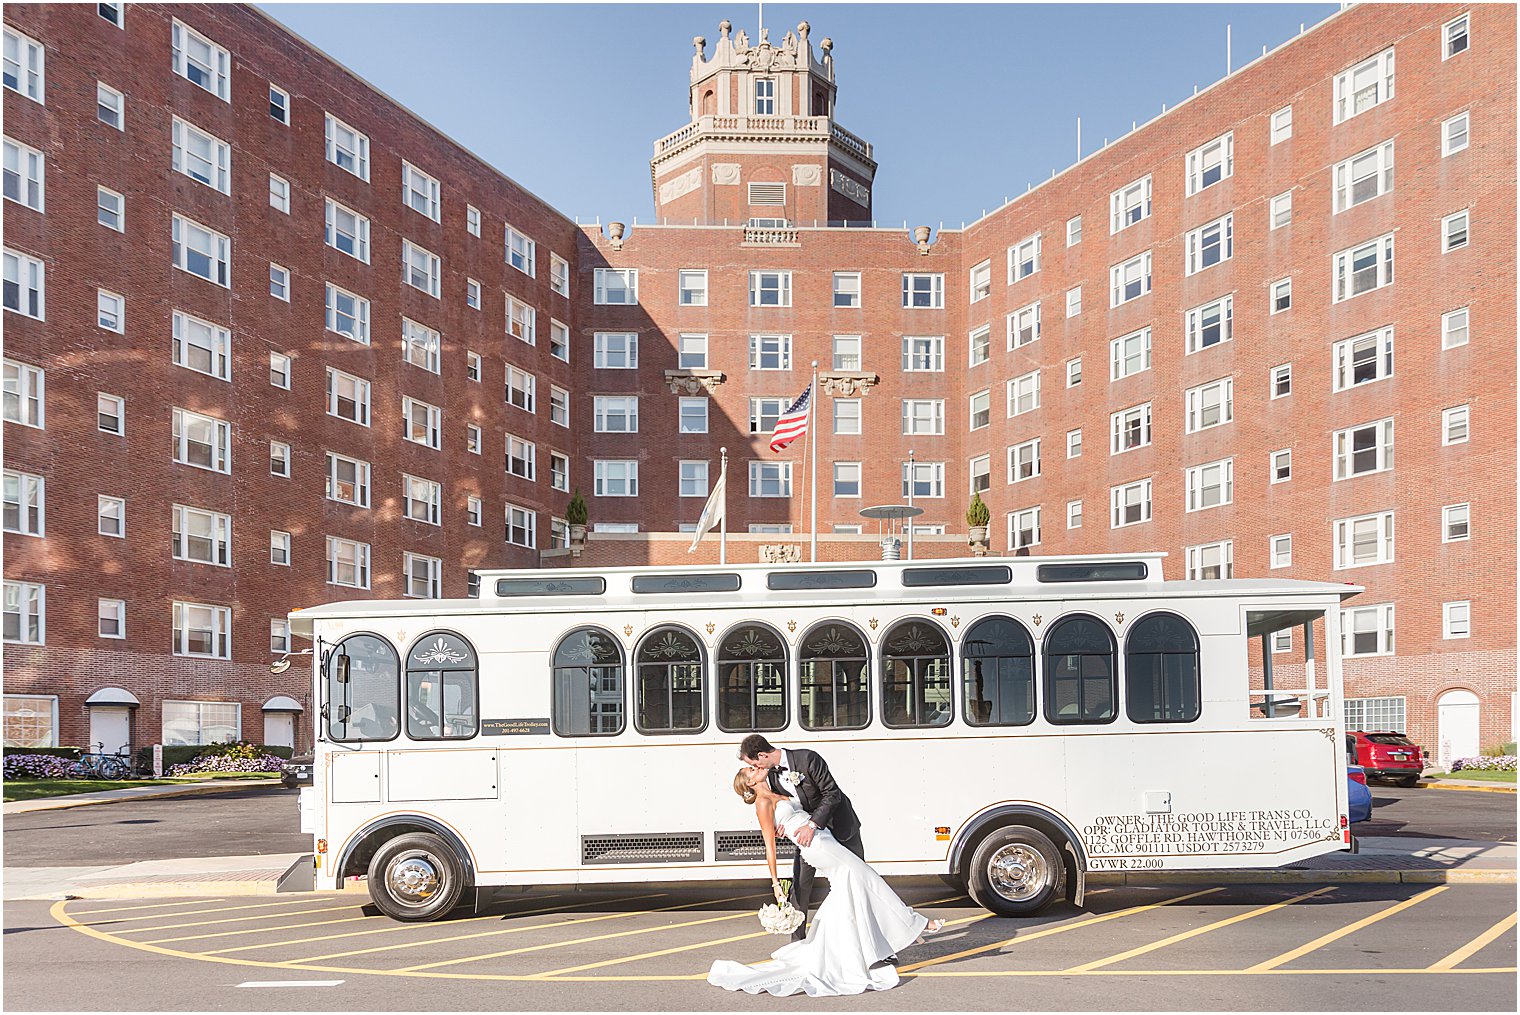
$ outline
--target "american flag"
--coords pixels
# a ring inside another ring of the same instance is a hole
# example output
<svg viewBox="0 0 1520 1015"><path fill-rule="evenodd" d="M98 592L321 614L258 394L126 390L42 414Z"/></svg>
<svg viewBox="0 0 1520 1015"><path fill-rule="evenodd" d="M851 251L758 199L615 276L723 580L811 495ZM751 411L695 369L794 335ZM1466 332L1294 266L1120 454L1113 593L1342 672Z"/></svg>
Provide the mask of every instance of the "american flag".
<svg viewBox="0 0 1520 1015"><path fill-rule="evenodd" d="M773 452L779 452L795 440L806 435L807 431L812 389L811 383L804 391L778 418L769 446Z"/></svg>

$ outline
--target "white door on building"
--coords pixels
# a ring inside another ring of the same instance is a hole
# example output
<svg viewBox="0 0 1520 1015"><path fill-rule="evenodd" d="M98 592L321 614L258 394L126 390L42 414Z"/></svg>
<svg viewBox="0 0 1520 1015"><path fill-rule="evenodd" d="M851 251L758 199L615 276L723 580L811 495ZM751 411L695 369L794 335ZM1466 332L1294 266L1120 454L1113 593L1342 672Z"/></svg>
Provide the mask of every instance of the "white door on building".
<svg viewBox="0 0 1520 1015"><path fill-rule="evenodd" d="M1442 694L1438 700L1438 761L1440 766L1449 770L1452 761L1458 758L1478 756L1480 747L1479 700L1473 692L1464 690L1452 690Z"/></svg>
<svg viewBox="0 0 1520 1015"><path fill-rule="evenodd" d="M103 750L107 753L125 752L129 750L130 734L130 709L123 707L91 706L89 710L90 720L90 751L96 750L96 744L104 744Z"/></svg>
<svg viewBox="0 0 1520 1015"><path fill-rule="evenodd" d="M264 714L264 745L275 746L294 747L294 715L287 713L279 713L269 712Z"/></svg>

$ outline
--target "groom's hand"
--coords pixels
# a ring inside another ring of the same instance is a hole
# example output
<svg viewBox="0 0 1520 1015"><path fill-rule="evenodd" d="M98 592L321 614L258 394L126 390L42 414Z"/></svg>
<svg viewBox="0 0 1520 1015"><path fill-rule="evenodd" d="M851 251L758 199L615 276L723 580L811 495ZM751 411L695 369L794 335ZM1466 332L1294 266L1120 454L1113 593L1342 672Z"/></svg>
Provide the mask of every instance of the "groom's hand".
<svg viewBox="0 0 1520 1015"><path fill-rule="evenodd" d="M805 824L796 831L793 837L798 846L802 847L806 847L810 845L813 839L816 830L814 826L810 824Z"/></svg>

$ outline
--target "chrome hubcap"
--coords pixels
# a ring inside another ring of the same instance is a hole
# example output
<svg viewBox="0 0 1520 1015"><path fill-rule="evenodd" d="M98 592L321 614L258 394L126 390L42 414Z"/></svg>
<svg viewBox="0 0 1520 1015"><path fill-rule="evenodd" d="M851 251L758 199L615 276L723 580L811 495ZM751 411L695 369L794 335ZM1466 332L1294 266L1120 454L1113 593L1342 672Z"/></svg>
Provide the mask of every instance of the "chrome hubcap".
<svg viewBox="0 0 1520 1015"><path fill-rule="evenodd" d="M1046 886L1049 875L1048 867L1042 855L1027 844L1015 843L1000 848L988 861L988 872L991 885L999 895L1013 902L1027 901L1041 892Z"/></svg>
<svg viewBox="0 0 1520 1015"><path fill-rule="evenodd" d="M438 893L441 883L438 864L434 858L424 853L408 853L391 862L387 877L389 893L400 903L411 906L418 906L426 903Z"/></svg>

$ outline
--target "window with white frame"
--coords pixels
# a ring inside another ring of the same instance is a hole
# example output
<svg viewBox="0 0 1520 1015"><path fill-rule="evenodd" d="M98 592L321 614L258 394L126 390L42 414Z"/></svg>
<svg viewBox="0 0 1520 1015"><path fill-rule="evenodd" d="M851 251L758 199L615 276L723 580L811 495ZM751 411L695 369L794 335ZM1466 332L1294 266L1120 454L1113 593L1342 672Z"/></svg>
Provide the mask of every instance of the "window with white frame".
<svg viewBox="0 0 1520 1015"><path fill-rule="evenodd" d="M570 545L569 524L562 518L551 517L549 536L549 549L568 549ZM692 523L691 531L695 531L695 523Z"/></svg>
<svg viewBox="0 0 1520 1015"><path fill-rule="evenodd" d="M436 374L440 372L440 360L441 336L439 332L404 317L402 321L402 349L404 362L417 366L429 372Z"/></svg>
<svg viewBox="0 0 1520 1015"><path fill-rule="evenodd" d="M550 463L550 485L552 489L569 492L569 476L570 462L569 457L563 454L551 451L549 455Z"/></svg>
<svg viewBox="0 0 1520 1015"><path fill-rule="evenodd" d="M370 341L370 304L369 300L328 283L326 287L326 329L339 334L359 344L368 345Z"/></svg>
<svg viewBox="0 0 1520 1015"><path fill-rule="evenodd" d="M1469 29L1470 13L1464 13L1443 26L1442 35L1443 42L1442 51L1442 62L1468 50L1470 44Z"/></svg>
<svg viewBox="0 0 1520 1015"><path fill-rule="evenodd" d="M699 434L708 432L708 419L709 399L705 397L684 397L679 399L678 410L678 431L683 434Z"/></svg>
<svg viewBox="0 0 1520 1015"><path fill-rule="evenodd" d="M1444 121L1442 125L1442 156L1446 157L1464 150L1470 145L1470 113L1465 111Z"/></svg>
<svg viewBox="0 0 1520 1015"><path fill-rule="evenodd" d="M480 497L471 495L466 498L466 506L467 524L473 527L481 527L483 523L483 503Z"/></svg>
<svg viewBox="0 0 1520 1015"><path fill-rule="evenodd" d="M749 335L749 368L753 370L790 370L792 365L792 335Z"/></svg>
<svg viewBox="0 0 1520 1015"><path fill-rule="evenodd" d="M1233 540L1215 542L1186 547L1187 580L1211 580L1228 579L1233 577Z"/></svg>
<svg viewBox="0 0 1520 1015"><path fill-rule="evenodd" d="M1269 457L1269 480L1271 484L1286 482L1291 478L1291 449L1283 449L1271 453Z"/></svg>
<svg viewBox="0 0 1520 1015"><path fill-rule="evenodd" d="M970 359L969 366L975 366L990 361L990 325L985 325L970 333L969 339Z"/></svg>
<svg viewBox="0 0 1520 1015"><path fill-rule="evenodd" d="M857 272L833 272L833 300L832 305L836 308L860 308L862 301L861 273Z"/></svg>
<svg viewBox="0 0 1520 1015"><path fill-rule="evenodd" d="M1147 327L1140 330L1110 341L1111 382L1151 369L1151 329Z"/></svg>
<svg viewBox="0 0 1520 1015"><path fill-rule="evenodd" d="M1039 270L1041 243L1041 235L1038 233L1015 244L1008 249L1007 281L1010 285L1032 275Z"/></svg>
<svg viewBox="0 0 1520 1015"><path fill-rule="evenodd" d="M97 394L97 422L99 431L119 436L124 434L124 398L102 392Z"/></svg>
<svg viewBox="0 0 1520 1015"><path fill-rule="evenodd" d="M600 369L638 369L638 335L634 333L595 332L594 337L594 367Z"/></svg>
<svg viewBox="0 0 1520 1015"><path fill-rule="evenodd" d="M1066 316L1068 319L1080 315L1082 311L1082 287L1078 286L1067 291L1066 296Z"/></svg>
<svg viewBox="0 0 1520 1015"><path fill-rule="evenodd" d="M1066 439L1067 458L1070 459L1080 457L1082 453L1083 433L1081 427L1067 432Z"/></svg>
<svg viewBox="0 0 1520 1015"><path fill-rule="evenodd" d="M39 429L44 428L45 372L40 368L6 358L3 362L3 420Z"/></svg>
<svg viewBox="0 0 1520 1015"><path fill-rule="evenodd" d="M551 422L557 425L568 428L570 424L570 399L569 392L565 389L551 385L551 397L550 410Z"/></svg>
<svg viewBox="0 0 1520 1015"><path fill-rule="evenodd" d="M1388 563L1394 561L1394 512L1387 511L1334 520L1333 524L1334 552L1334 569L1339 570Z"/></svg>
<svg viewBox="0 0 1520 1015"><path fill-rule="evenodd" d="M1040 300L1011 312L1007 317L1007 347L1010 351L1029 344L1039 339L1041 331L1041 323Z"/></svg>
<svg viewBox="0 0 1520 1015"><path fill-rule="evenodd" d="M1292 303L1292 278L1287 278L1276 282L1271 285L1269 293L1269 299L1270 313L1274 315L1290 310Z"/></svg>
<svg viewBox="0 0 1520 1015"><path fill-rule="evenodd" d="M708 336L704 334L679 334L677 345L678 360L677 367L682 370L699 370L706 369L708 365Z"/></svg>
<svg viewBox="0 0 1520 1015"><path fill-rule="evenodd" d="M1233 418L1233 377L1216 380L1187 390L1185 395L1187 413L1186 432L1192 433L1230 422Z"/></svg>
<svg viewBox="0 0 1520 1015"><path fill-rule="evenodd" d="M903 435L944 435L944 399L902 399L902 411Z"/></svg>
<svg viewBox="0 0 1520 1015"><path fill-rule="evenodd" d="M1392 655L1394 650L1394 604L1388 603L1345 609L1341 610L1342 657Z"/></svg>
<svg viewBox="0 0 1520 1015"><path fill-rule="evenodd" d="M1469 242L1469 211L1464 210L1442 218L1442 252L1449 252L1467 246Z"/></svg>
<svg viewBox="0 0 1520 1015"><path fill-rule="evenodd" d="M1389 470L1394 465L1394 418L1384 419L1336 431L1333 436L1334 477L1336 481Z"/></svg>
<svg viewBox="0 0 1520 1015"><path fill-rule="evenodd" d="M1333 390L1339 391L1360 385L1375 382L1392 376L1394 361L1394 332L1391 326L1335 343L1333 347Z"/></svg>
<svg viewBox="0 0 1520 1015"><path fill-rule="evenodd" d="M124 232L124 206L125 200L123 195L104 187L97 187L97 219L99 224L118 232Z"/></svg>
<svg viewBox="0 0 1520 1015"><path fill-rule="evenodd" d="M40 213L44 211L45 162L42 153L5 137L3 141L3 197Z"/></svg>
<svg viewBox="0 0 1520 1015"><path fill-rule="evenodd" d="M230 239L224 235L176 214L172 221L172 243L173 263L178 268L221 286L230 288Z"/></svg>
<svg viewBox="0 0 1520 1015"><path fill-rule="evenodd" d="M291 533L279 530L271 530L269 540L271 565L290 566L291 562Z"/></svg>
<svg viewBox="0 0 1520 1015"><path fill-rule="evenodd" d="M1080 356L1067 361L1065 365L1066 369L1066 385L1068 388L1077 386L1081 383L1082 377L1082 362Z"/></svg>
<svg viewBox="0 0 1520 1015"><path fill-rule="evenodd" d="M328 198L326 202L326 225L325 240L328 245L365 263L369 263L370 257L369 249L370 223L368 218Z"/></svg>
<svg viewBox="0 0 1520 1015"><path fill-rule="evenodd" d="M861 476L862 464L858 462L836 462L833 466L833 496L837 498L859 498L861 494Z"/></svg>
<svg viewBox="0 0 1520 1015"><path fill-rule="evenodd" d="M45 50L42 44L6 26L4 30L4 87L41 104L45 103Z"/></svg>
<svg viewBox="0 0 1520 1015"><path fill-rule="evenodd" d="M505 470L508 474L524 480L536 481L536 444L509 433L505 437Z"/></svg>
<svg viewBox="0 0 1520 1015"><path fill-rule="evenodd" d="M326 499L363 508L370 507L370 463L327 451L326 456Z"/></svg>
<svg viewBox="0 0 1520 1015"><path fill-rule="evenodd" d="M790 271L749 271L750 307L790 307L792 302L791 293L792 275Z"/></svg>
<svg viewBox="0 0 1520 1015"><path fill-rule="evenodd" d="M1130 450L1150 445L1152 437L1151 431L1152 407L1150 401L1136 406L1111 414L1111 455L1117 455Z"/></svg>
<svg viewBox="0 0 1520 1015"><path fill-rule="evenodd" d="M990 426L990 388L971 395L969 399L969 430L974 431Z"/></svg>
<svg viewBox="0 0 1520 1015"><path fill-rule="evenodd" d="M1035 438L1013 446L1008 449L1008 482L1011 484L1038 477L1041 471L1040 452L1040 438Z"/></svg>
<svg viewBox="0 0 1520 1015"><path fill-rule="evenodd" d="M749 464L749 497L754 498L781 498L790 497L792 489L792 462L752 461Z"/></svg>
<svg viewBox="0 0 1520 1015"><path fill-rule="evenodd" d="M1462 503L1442 506L1442 543L1470 540L1470 503Z"/></svg>
<svg viewBox="0 0 1520 1015"><path fill-rule="evenodd" d="M483 359L479 353L466 350L466 378L471 382L481 382L483 375Z"/></svg>
<svg viewBox="0 0 1520 1015"><path fill-rule="evenodd" d="M230 566L230 543L232 522L230 515L175 504L172 514L173 556L176 560L204 563L225 567Z"/></svg>
<svg viewBox="0 0 1520 1015"><path fill-rule="evenodd" d="M290 95L287 91L271 84L269 88L269 110L271 118L286 126L291 125L291 114Z"/></svg>
<svg viewBox="0 0 1520 1015"><path fill-rule="evenodd" d="M1151 267L1151 251L1146 251L1110 268L1111 293L1111 307L1117 307L1147 294L1151 291L1152 276Z"/></svg>
<svg viewBox="0 0 1520 1015"><path fill-rule="evenodd" d="M1192 512L1229 504L1233 502L1233 458L1226 459L1188 468L1186 474L1187 511Z"/></svg>
<svg viewBox="0 0 1520 1015"><path fill-rule="evenodd" d="M1186 274L1191 275L1233 258L1233 212L1186 233Z"/></svg>
<svg viewBox="0 0 1520 1015"><path fill-rule="evenodd" d="M1286 568L1292 566L1292 534L1280 534L1269 537L1269 568L1274 569Z"/></svg>
<svg viewBox="0 0 1520 1015"><path fill-rule="evenodd" d="M1040 404L1040 371L1037 369L1007 381L1007 414L1010 418L1037 409Z"/></svg>
<svg viewBox="0 0 1520 1015"><path fill-rule="evenodd" d="M904 308L942 309L944 305L944 292L943 275L936 273L902 273L902 304Z"/></svg>
<svg viewBox="0 0 1520 1015"><path fill-rule="evenodd" d="M367 182L370 178L369 159L369 137L330 114L325 115L326 159L339 167Z"/></svg>
<svg viewBox="0 0 1520 1015"><path fill-rule="evenodd" d="M402 200L404 205L436 222L440 221L441 185L438 180L407 161L403 160L402 171Z"/></svg>
<svg viewBox="0 0 1520 1015"><path fill-rule="evenodd" d="M944 497L944 484L945 462L913 462L911 468L905 461L901 469L903 497L940 499Z"/></svg>
<svg viewBox="0 0 1520 1015"><path fill-rule="evenodd" d="M1233 336L1233 293L1198 307L1188 310L1186 314L1186 353L1192 354L1215 345L1230 341Z"/></svg>
<svg viewBox="0 0 1520 1015"><path fill-rule="evenodd" d="M536 413L536 376L509 364L505 369L505 392L506 402L529 413Z"/></svg>
<svg viewBox="0 0 1520 1015"><path fill-rule="evenodd" d="M45 644L45 586L41 584L20 582L7 580L3 584L4 599L3 616L3 641L10 643L31 644L40 645Z"/></svg>
<svg viewBox="0 0 1520 1015"><path fill-rule="evenodd" d="M472 205L467 205L466 212L466 221L467 231L471 236L480 237L482 234L482 215L480 209Z"/></svg>
<svg viewBox="0 0 1520 1015"><path fill-rule="evenodd" d="M594 274L595 289L594 294L594 302L599 305L638 305L638 274L637 269L596 268Z"/></svg>
<svg viewBox="0 0 1520 1015"><path fill-rule="evenodd" d="M570 334L568 326L551 318L549 333L550 337L549 346L550 355L554 358L568 363L570 359Z"/></svg>
<svg viewBox="0 0 1520 1015"><path fill-rule="evenodd" d="M105 495L97 495L97 534L114 538L124 538L126 522L125 517L126 502L124 498Z"/></svg>
<svg viewBox="0 0 1520 1015"><path fill-rule="evenodd" d="M476 310L480 310L482 305L482 288L480 282L472 278L467 278L466 289L466 303L469 308Z"/></svg>
<svg viewBox="0 0 1520 1015"><path fill-rule="evenodd" d="M1470 336L1469 331L1469 324L1470 314L1467 306L1442 314L1442 346L1443 350L1454 348L1468 344Z"/></svg>
<svg viewBox="0 0 1520 1015"><path fill-rule="evenodd" d="M1018 550L1038 545L1041 541L1041 508L1037 506L1011 512L1008 517L1009 526L1008 545L1011 550Z"/></svg>
<svg viewBox="0 0 1520 1015"><path fill-rule="evenodd" d="M1232 176L1233 172L1233 131L1213 140L1189 153L1187 157L1187 195L1191 196Z"/></svg>
<svg viewBox="0 0 1520 1015"><path fill-rule="evenodd" d="M835 534L850 534L859 535L863 534L863 525L859 523L834 523L831 527L831 531ZM689 529L683 528L682 531L696 531L694 522Z"/></svg>
<svg viewBox="0 0 1520 1015"><path fill-rule="evenodd" d="M1471 636L1471 610L1470 601L1443 602L1443 639L1465 639Z"/></svg>
<svg viewBox="0 0 1520 1015"><path fill-rule="evenodd" d="M161 742L167 746L192 746L216 743L233 743L241 738L241 705L236 702L198 701L173 701L165 700L162 704ZM207 655L211 652L176 652L183 655ZM217 657L230 659L230 653Z"/></svg>
<svg viewBox="0 0 1520 1015"><path fill-rule="evenodd" d="M834 399L834 423L833 432L837 435L861 435L861 399ZM758 432L753 430L753 408L754 400L752 400L752 432ZM779 405L775 413L779 416ZM774 418L770 428L774 429Z"/></svg>
<svg viewBox="0 0 1520 1015"><path fill-rule="evenodd" d="M366 380L329 367L326 374L327 414L367 427L370 420L370 382Z"/></svg>
<svg viewBox="0 0 1520 1015"><path fill-rule="evenodd" d="M568 298L570 294L570 269L569 262L564 258L551 252L551 264L550 287L553 292Z"/></svg>
<svg viewBox="0 0 1520 1015"><path fill-rule="evenodd" d="M5 248L3 255L3 308L37 320L45 319L45 265L41 260Z"/></svg>
<svg viewBox="0 0 1520 1015"><path fill-rule="evenodd" d="M438 256L408 240L403 242L403 258L404 277L407 284L414 288L427 293L432 297L441 299L441 260Z"/></svg>
<svg viewBox="0 0 1520 1015"><path fill-rule="evenodd" d="M289 303L291 298L290 275L290 269L270 261L269 271L270 295L285 302Z"/></svg>
<svg viewBox="0 0 1520 1015"><path fill-rule="evenodd" d="M1149 217L1152 209L1152 180L1150 174L1111 193L1110 200L1110 217L1111 235L1116 233Z"/></svg>
<svg viewBox="0 0 1520 1015"><path fill-rule="evenodd" d="M756 78L754 82L754 108L756 115L767 116L775 114L776 98L776 81L772 78Z"/></svg>
<svg viewBox="0 0 1520 1015"><path fill-rule="evenodd" d="M407 440L436 450L441 447L441 408L411 397L403 396L402 401L404 436Z"/></svg>
<svg viewBox="0 0 1520 1015"><path fill-rule="evenodd" d="M595 396L594 401L594 431L601 433L637 433L639 428L638 396Z"/></svg>
<svg viewBox="0 0 1520 1015"><path fill-rule="evenodd" d="M749 523L748 532L752 534L790 534L793 530L791 523Z"/></svg>
<svg viewBox="0 0 1520 1015"><path fill-rule="evenodd" d="M441 583L442 563L441 559L411 552L403 552L403 569L405 577L405 596L413 598L437 599L442 597Z"/></svg>
<svg viewBox="0 0 1520 1015"><path fill-rule="evenodd" d="M231 145L178 117L174 117L172 123L172 169L223 194L230 194L230 177ZM286 184L284 206L276 205L274 199L274 181L279 178L271 175L271 204L283 211L289 211L289 192Z"/></svg>
<svg viewBox="0 0 1520 1015"><path fill-rule="evenodd" d="M1470 435L1470 407L1466 404L1442 410L1442 445L1447 446L1468 442Z"/></svg>
<svg viewBox="0 0 1520 1015"><path fill-rule="evenodd" d="M440 483L423 478L403 474L403 511L404 517L437 526L441 524L441 509L442 489Z"/></svg>
<svg viewBox="0 0 1520 1015"><path fill-rule="evenodd" d="M291 475L291 449L289 444L276 441L269 441L270 475L289 479Z"/></svg>
<svg viewBox="0 0 1520 1015"><path fill-rule="evenodd" d="M505 541L510 544L532 549L536 547L536 512L519 506L508 504L505 510Z"/></svg>
<svg viewBox="0 0 1520 1015"><path fill-rule="evenodd" d="M231 332L226 328L176 310L173 314L172 359L176 365L230 382Z"/></svg>
<svg viewBox="0 0 1520 1015"><path fill-rule="evenodd" d="M227 421L175 407L172 414L172 429L175 448L174 462L222 473L230 473L230 454L231 424Z"/></svg>
<svg viewBox="0 0 1520 1015"><path fill-rule="evenodd" d="M124 297L99 288L97 292L97 322L100 328L119 333L124 333Z"/></svg>
<svg viewBox="0 0 1520 1015"><path fill-rule="evenodd" d="M986 298L990 295L991 287L991 263L990 259L973 266L969 271L969 302L973 304Z"/></svg>
<svg viewBox="0 0 1520 1015"><path fill-rule="evenodd" d="M709 494L709 463L705 461L680 461L678 467L679 496L688 498L705 497Z"/></svg>
<svg viewBox="0 0 1520 1015"><path fill-rule="evenodd" d="M1292 106L1287 106L1273 113L1270 120L1270 131L1269 144L1274 146L1292 137L1293 131L1293 113Z"/></svg>
<svg viewBox="0 0 1520 1015"><path fill-rule="evenodd" d="M991 468L991 460L990 455L981 455L970 460L968 468L970 483L970 493L975 494L989 492L991 484L990 476Z"/></svg>
<svg viewBox="0 0 1520 1015"><path fill-rule="evenodd" d="M274 654L281 654L288 653L291 648L291 636L290 623L288 619L270 619L270 651Z"/></svg>
<svg viewBox="0 0 1520 1015"><path fill-rule="evenodd" d="M1272 197L1269 203L1269 224L1271 230L1276 230L1290 224L1292 220L1292 191Z"/></svg>
<svg viewBox="0 0 1520 1015"><path fill-rule="evenodd" d="M749 399L750 415L750 434L770 434L774 429L781 413L788 403L788 399L772 397L753 397Z"/></svg>
<svg viewBox="0 0 1520 1015"><path fill-rule="evenodd" d="M230 101L230 52L176 19L172 23L171 39L174 72L224 101Z"/></svg>
<svg viewBox="0 0 1520 1015"><path fill-rule="evenodd" d="M44 537L44 480L42 476L10 470L3 470L3 531L27 536Z"/></svg>
<svg viewBox="0 0 1520 1015"><path fill-rule="evenodd" d="M531 277L536 277L536 241L535 241L508 224L506 228L506 261L515 269Z"/></svg>
<svg viewBox="0 0 1520 1015"><path fill-rule="evenodd" d="M1406 728L1406 698L1400 697L1348 698L1344 701L1345 730L1385 731L1404 732Z"/></svg>
<svg viewBox="0 0 1520 1015"><path fill-rule="evenodd" d="M328 536L326 540L327 584L366 589L370 587L370 546L366 543L337 537Z"/></svg>
<svg viewBox="0 0 1520 1015"><path fill-rule="evenodd" d="M902 368L904 372L944 372L944 336L902 336Z"/></svg>
<svg viewBox="0 0 1520 1015"><path fill-rule="evenodd" d="M1392 190L1394 181L1394 140L1389 140L1335 165L1333 172L1336 214L1376 198Z"/></svg>
<svg viewBox="0 0 1520 1015"><path fill-rule="evenodd" d="M230 607L175 601L173 607L174 655L226 659L231 659L230 642L232 622L232 611ZM165 701L165 729L171 724L169 705L174 703ZM228 739L236 739L235 727L230 733ZM166 736L165 743L171 743L170 738Z"/></svg>
<svg viewBox="0 0 1520 1015"><path fill-rule="evenodd" d="M123 93L97 81L97 120L119 130L124 130L124 118L125 98Z"/></svg>
<svg viewBox="0 0 1520 1015"><path fill-rule="evenodd" d="M708 305L708 274L706 270L687 269L678 271L678 305L703 307Z"/></svg>
<svg viewBox="0 0 1520 1015"><path fill-rule="evenodd" d="M1362 113L1392 98L1394 93L1394 48L1390 48L1353 66L1337 75L1334 80L1334 123L1338 124Z"/></svg>
<svg viewBox="0 0 1520 1015"><path fill-rule="evenodd" d="M1082 234L1082 217L1079 215L1067 220L1066 227L1066 244L1068 248L1081 242Z"/></svg>
<svg viewBox="0 0 1520 1015"><path fill-rule="evenodd" d="M1083 524L1083 501L1079 499L1066 502L1067 529L1073 529L1081 528Z"/></svg>
<svg viewBox="0 0 1520 1015"><path fill-rule="evenodd" d="M99 637L113 639L125 639L125 611L126 605L124 600L100 598L97 602L97 617L98 623L97 632Z"/></svg>

